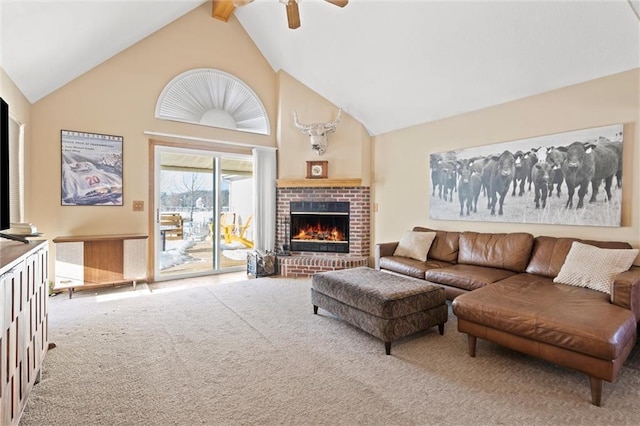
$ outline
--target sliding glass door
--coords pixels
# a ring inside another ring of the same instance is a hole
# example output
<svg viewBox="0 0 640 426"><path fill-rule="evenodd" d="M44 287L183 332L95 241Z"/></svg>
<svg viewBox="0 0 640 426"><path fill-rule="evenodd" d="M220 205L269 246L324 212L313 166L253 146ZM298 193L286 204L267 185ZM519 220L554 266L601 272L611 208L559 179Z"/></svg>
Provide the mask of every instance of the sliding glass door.
<svg viewBox="0 0 640 426"><path fill-rule="evenodd" d="M233 155L208 151L161 146L155 146L155 196L154 201L156 210L155 223L155 280L161 280L246 269L247 252L253 248L253 162L251 156Z"/></svg>

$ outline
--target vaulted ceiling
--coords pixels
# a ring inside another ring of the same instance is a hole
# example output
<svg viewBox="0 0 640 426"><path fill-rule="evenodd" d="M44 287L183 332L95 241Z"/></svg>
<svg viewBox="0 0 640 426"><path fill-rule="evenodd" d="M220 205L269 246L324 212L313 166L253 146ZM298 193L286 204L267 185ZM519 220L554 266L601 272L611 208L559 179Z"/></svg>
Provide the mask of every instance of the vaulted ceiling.
<svg viewBox="0 0 640 426"><path fill-rule="evenodd" d="M285 6L277 0L257 0L233 12L275 71L282 69L359 120L374 135L475 110L640 67L640 19L631 6L640 11L639 0L551 1L514 0L510 1L350 0L346 7L340 8L321 0L299 0L301 27L292 31L288 27ZM58 1L54 0L1 0L0 65L31 102L35 102L85 72L203 3L191 0L99 0Z"/></svg>

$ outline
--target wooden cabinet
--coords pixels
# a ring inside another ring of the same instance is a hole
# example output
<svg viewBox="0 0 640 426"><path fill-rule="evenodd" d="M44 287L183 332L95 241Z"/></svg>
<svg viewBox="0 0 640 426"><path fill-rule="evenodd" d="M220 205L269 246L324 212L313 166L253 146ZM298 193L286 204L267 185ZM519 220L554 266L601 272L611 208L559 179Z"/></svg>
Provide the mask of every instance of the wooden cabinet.
<svg viewBox="0 0 640 426"><path fill-rule="evenodd" d="M33 387L40 379L41 369L48 346L48 243L44 241L35 241L28 244L10 241L0 241L0 248L0 334L0 425L17 425L26 404L28 396Z"/></svg>
<svg viewBox="0 0 640 426"><path fill-rule="evenodd" d="M147 235L137 234L122 234L118 235L84 236L70 236L56 237L53 241L56 245L56 266L55 289L68 289L70 298L74 290L90 287L131 283L135 286L136 282L146 280L146 247Z"/></svg>
<svg viewBox="0 0 640 426"><path fill-rule="evenodd" d="M125 281L124 270L124 240L105 240L103 241L88 241L84 242L84 281L87 283L97 284L104 283L116 283Z"/></svg>

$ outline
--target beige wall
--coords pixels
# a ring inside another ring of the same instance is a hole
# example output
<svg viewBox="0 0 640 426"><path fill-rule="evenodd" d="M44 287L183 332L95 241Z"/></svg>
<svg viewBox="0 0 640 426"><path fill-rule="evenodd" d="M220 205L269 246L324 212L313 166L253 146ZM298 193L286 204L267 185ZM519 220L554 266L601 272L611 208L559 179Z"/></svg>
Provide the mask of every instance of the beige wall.
<svg viewBox="0 0 640 426"><path fill-rule="evenodd" d="M149 138L143 131L151 131L276 147L275 136L277 110L276 75L234 16L227 23L211 18L211 4L207 3L69 83L33 105L32 114L32 155L27 166L28 173L26 209L29 214L28 220L36 224L51 239L61 235L105 234L116 233L147 233L147 212L132 212L132 200L145 200L145 211L149 203L148 154ZM159 94L167 83L178 74L194 68L214 68L233 74L251 87L264 104L270 119L272 134L267 136L154 119L155 107ZM124 206L60 206L60 129L74 130L119 135L124 136Z"/></svg>
<svg viewBox="0 0 640 426"><path fill-rule="evenodd" d="M306 161L328 160L328 178L362 178L364 187L370 185L371 147L371 138L362 124L343 111L340 122L335 133L329 135L328 150L321 157L312 151L309 138L294 126L293 112L297 111L299 122L308 124L333 121L336 117L338 107L316 93L285 72L279 70L278 75L279 122L278 147L278 179L301 179L306 177Z"/></svg>
<svg viewBox="0 0 640 426"><path fill-rule="evenodd" d="M573 236L583 238L628 241L637 248L640 244L640 207L639 203L640 185L640 156L638 126L640 111L640 69L630 71L474 112L381 135L374 138L374 201L380 208L374 216L374 238L376 242L397 241L403 231L415 225L420 225L449 230L473 230L481 232L529 232L536 235ZM433 153L522 139L586 128L624 123L624 163L622 228L540 225L458 221L438 221L429 219L429 198L431 193L429 170L429 155Z"/></svg>

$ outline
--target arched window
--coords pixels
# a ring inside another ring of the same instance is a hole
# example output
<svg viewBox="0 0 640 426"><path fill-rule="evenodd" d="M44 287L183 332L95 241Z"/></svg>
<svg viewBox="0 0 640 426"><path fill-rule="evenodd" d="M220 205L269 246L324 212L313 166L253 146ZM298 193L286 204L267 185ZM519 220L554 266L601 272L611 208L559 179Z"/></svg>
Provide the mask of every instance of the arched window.
<svg viewBox="0 0 640 426"><path fill-rule="evenodd" d="M160 119L169 120L267 135L271 132L265 108L260 100L250 87L233 75L214 69L194 69L185 72L172 79L165 87L159 97L156 106L155 117Z"/></svg>

